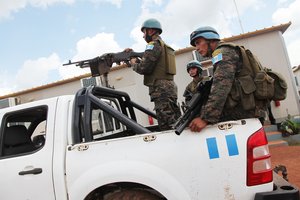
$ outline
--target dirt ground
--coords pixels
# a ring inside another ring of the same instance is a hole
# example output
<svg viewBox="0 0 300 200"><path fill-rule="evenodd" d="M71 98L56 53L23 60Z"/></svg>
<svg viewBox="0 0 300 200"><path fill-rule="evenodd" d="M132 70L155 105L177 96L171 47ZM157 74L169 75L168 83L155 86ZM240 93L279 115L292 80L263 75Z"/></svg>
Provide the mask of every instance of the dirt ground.
<svg viewBox="0 0 300 200"><path fill-rule="evenodd" d="M284 165L287 169L287 174L288 181L298 188L300 188L300 146L283 146L279 147L270 147L271 157L272 166L273 168L276 166L280 165ZM281 175L281 171L279 174Z"/></svg>

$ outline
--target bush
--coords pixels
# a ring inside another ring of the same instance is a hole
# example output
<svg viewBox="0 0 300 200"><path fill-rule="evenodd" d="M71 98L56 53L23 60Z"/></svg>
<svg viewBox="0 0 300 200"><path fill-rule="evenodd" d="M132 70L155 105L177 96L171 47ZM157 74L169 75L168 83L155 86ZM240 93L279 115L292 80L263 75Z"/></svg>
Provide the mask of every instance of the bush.
<svg viewBox="0 0 300 200"><path fill-rule="evenodd" d="M286 137L290 135L292 135L299 134L300 132L300 123L292 120L289 116L285 121L281 122L280 126L280 130L281 130L284 137Z"/></svg>

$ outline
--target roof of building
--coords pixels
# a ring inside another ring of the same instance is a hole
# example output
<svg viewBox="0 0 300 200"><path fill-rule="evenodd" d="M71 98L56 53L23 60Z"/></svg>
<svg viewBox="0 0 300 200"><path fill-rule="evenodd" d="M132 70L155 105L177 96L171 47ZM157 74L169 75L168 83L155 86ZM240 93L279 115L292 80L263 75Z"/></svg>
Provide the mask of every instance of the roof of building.
<svg viewBox="0 0 300 200"><path fill-rule="evenodd" d="M0 99L4 99L9 97L13 97L32 92L61 85L85 78L89 77L92 75L89 73L78 76L54 82L40 86L35 87L8 94L6 95L0 96ZM289 23L282 24L275 26L254 31L226 38L221 39L227 42L231 42L239 39L243 39L267 33L269 32L278 31L282 32L282 34L286 31L291 24L291 22L287 22ZM195 48L191 46L181 49L179 49L175 51L175 55L178 55L184 53L189 52L195 49ZM119 70L120 69L125 68L128 66L126 64L117 66L111 68L111 71Z"/></svg>

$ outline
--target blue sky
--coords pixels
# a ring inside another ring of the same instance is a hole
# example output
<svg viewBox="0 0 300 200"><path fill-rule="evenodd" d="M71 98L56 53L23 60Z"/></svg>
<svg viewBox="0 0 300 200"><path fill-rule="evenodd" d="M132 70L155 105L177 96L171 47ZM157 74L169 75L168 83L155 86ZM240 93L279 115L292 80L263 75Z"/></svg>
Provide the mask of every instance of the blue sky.
<svg viewBox="0 0 300 200"><path fill-rule="evenodd" d="M233 0L224 1L218 0L205 1L201 0L113 0L1 0L0 4L0 57L0 96L9 93L31 88L71 77L88 72L88 70L79 69L74 66L62 67L62 63L64 63L69 59L75 60L91 58L105 53L122 51L125 47L130 47L137 51L143 51L145 46L140 27L144 20L150 18L157 18L163 26L162 38L175 49L189 47L189 35L192 31L200 26L208 25L213 26L217 29L222 37L228 37L243 33L241 28ZM292 21L292 26L283 34L286 43L292 66L300 65L300 36L300 17L299 13L300 7L300 0L235 0L244 32L253 31Z"/></svg>

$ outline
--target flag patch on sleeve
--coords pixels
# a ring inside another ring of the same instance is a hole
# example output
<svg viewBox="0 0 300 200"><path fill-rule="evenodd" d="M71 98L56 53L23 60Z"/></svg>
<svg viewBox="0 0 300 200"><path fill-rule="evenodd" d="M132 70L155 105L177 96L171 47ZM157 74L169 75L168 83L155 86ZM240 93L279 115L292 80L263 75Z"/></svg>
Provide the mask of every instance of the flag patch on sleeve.
<svg viewBox="0 0 300 200"><path fill-rule="evenodd" d="M213 65L222 60L223 59L222 54L223 53L220 53L218 54L212 58L212 63Z"/></svg>
<svg viewBox="0 0 300 200"><path fill-rule="evenodd" d="M152 50L154 47L154 43L153 42L149 42L146 46L146 49L144 50Z"/></svg>

